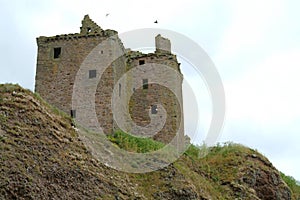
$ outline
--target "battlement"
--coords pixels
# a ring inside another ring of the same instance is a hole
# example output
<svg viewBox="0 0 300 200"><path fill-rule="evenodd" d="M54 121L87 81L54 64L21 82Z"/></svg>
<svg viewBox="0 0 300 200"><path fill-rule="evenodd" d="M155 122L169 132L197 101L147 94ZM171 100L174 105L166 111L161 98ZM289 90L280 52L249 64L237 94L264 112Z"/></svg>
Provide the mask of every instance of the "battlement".
<svg viewBox="0 0 300 200"><path fill-rule="evenodd" d="M95 33L83 34L80 33L66 34L59 35L47 37L43 36L41 36L37 38L37 42L38 44L47 42L51 42L61 40L74 40L83 38L100 37L105 37L107 38L115 35L119 33L118 32L113 30L107 29L108 30L103 30L99 33Z"/></svg>
<svg viewBox="0 0 300 200"><path fill-rule="evenodd" d="M126 52L126 57L129 59L143 57L147 56L152 57L157 57L155 58L161 57L165 57L171 60L173 59L176 60L176 55L169 53L164 52L160 53L159 51L159 54L156 50L154 53L148 53L146 54L142 52L138 51L133 51L131 50Z"/></svg>
<svg viewBox="0 0 300 200"><path fill-rule="evenodd" d="M155 63L160 64L167 65L170 67L171 67L180 72L180 64L178 63L176 55L172 54L171 52L163 51L156 51L152 53L145 53L138 51L127 50L126 55L127 70L132 68L140 63Z"/></svg>
<svg viewBox="0 0 300 200"><path fill-rule="evenodd" d="M80 33L63 34L49 37L41 36L37 38L37 43L40 44L57 41L62 40L76 40L84 38L100 37L104 37L107 38L115 35L119 33L118 32L110 29L104 30L99 26L92 20L90 19L88 15L85 15L83 20L82 21L82 25L80 28Z"/></svg>

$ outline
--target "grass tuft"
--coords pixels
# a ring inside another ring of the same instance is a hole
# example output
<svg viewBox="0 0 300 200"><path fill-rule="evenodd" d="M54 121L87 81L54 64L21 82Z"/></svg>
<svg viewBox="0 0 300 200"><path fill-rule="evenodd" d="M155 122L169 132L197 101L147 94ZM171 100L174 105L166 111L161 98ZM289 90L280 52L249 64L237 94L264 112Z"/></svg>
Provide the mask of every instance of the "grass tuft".
<svg viewBox="0 0 300 200"><path fill-rule="evenodd" d="M300 187L296 180L291 176L288 176L281 172L280 173L281 178L285 181L285 182L291 190L293 194L294 199L300 199Z"/></svg>
<svg viewBox="0 0 300 200"><path fill-rule="evenodd" d="M131 135L122 131L116 131L114 134L107 136L109 140L117 145L121 148L128 151L140 153L144 153L158 150L164 147L164 144L160 142L154 140L150 138L142 138Z"/></svg>

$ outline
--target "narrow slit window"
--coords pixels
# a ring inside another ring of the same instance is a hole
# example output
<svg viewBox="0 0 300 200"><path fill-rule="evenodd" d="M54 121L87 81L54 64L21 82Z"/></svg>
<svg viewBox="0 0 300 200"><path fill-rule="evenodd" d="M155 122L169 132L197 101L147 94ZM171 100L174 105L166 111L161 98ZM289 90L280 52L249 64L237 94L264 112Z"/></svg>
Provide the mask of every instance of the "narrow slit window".
<svg viewBox="0 0 300 200"><path fill-rule="evenodd" d="M158 110L157 112L157 105L152 105L151 108L151 114L157 114Z"/></svg>
<svg viewBox="0 0 300 200"><path fill-rule="evenodd" d="M139 65L141 65L145 64L145 60L139 60Z"/></svg>
<svg viewBox="0 0 300 200"><path fill-rule="evenodd" d="M96 78L96 70L89 70L89 77L90 79L95 78Z"/></svg>
<svg viewBox="0 0 300 200"><path fill-rule="evenodd" d="M53 57L54 55L54 59L60 58L61 54L61 47L59 47L52 49L54 50Z"/></svg>
<svg viewBox="0 0 300 200"><path fill-rule="evenodd" d="M121 84L119 82L119 97L121 97Z"/></svg>
<svg viewBox="0 0 300 200"><path fill-rule="evenodd" d="M148 79L143 79L143 89L148 89Z"/></svg>
<svg viewBox="0 0 300 200"><path fill-rule="evenodd" d="M76 118L76 110L70 110L70 114L72 118Z"/></svg>

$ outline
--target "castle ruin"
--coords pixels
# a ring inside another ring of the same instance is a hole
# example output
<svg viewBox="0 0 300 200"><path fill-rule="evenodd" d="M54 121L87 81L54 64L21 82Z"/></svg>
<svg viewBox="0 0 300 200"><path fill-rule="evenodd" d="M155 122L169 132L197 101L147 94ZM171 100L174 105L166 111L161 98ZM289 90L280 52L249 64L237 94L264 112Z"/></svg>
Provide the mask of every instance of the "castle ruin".
<svg viewBox="0 0 300 200"><path fill-rule="evenodd" d="M126 51L115 30L104 30L93 21L86 15L82 21L82 25L80 29L80 33L58 35L51 37L46 37L42 36L37 38L38 49L36 75L35 91L50 104L55 106L75 118L82 112L81 108L72 105L72 98L76 76L80 67L90 53L94 49L98 47L99 68L89 68L83 73L86 73L83 77L87 83L94 83L99 77L99 71L104 70L100 77L100 81L96 83L95 102L95 109L98 121L105 134L110 134L120 128L114 119L112 108L112 99L114 87L118 89L118 98L122 101L128 101L128 111L133 122L138 126L143 127L147 127L153 117L158 120L162 117L158 115L161 108L156 105L160 104L165 110L167 115L166 122L161 130L156 134L152 136L155 140L167 143L172 139L178 130L183 138L183 121L182 100L182 83L183 79L176 56L171 53L171 41L158 34L155 38L155 42L156 48L155 52L146 54L141 52L128 50ZM166 72L159 75L164 77L165 81L172 85L176 88L176 94L164 86L151 82L159 74L151 73L147 78L140 75L134 75L118 83L118 81L122 76L133 68L149 64L153 67L167 66L178 72L180 76L174 76ZM108 39L114 37L114 41L126 53L112 62L105 69L101 68L101 62L111 57L115 50L111 43L103 43ZM142 86L136 88L132 81L139 81ZM101 49L98 45L103 42ZM131 132L130 126L126 131Z"/></svg>

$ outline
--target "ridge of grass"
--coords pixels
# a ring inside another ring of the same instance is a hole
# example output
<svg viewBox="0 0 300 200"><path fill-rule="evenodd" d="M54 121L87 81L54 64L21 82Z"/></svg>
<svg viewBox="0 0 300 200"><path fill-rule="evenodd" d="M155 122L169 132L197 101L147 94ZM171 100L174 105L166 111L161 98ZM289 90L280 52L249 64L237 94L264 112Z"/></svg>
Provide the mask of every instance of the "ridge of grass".
<svg viewBox="0 0 300 200"><path fill-rule="evenodd" d="M131 135L120 130L119 130L112 134L107 136L110 141L118 146L123 149L128 151L140 153L145 153L158 150L164 147L165 145L164 143L156 141L150 138L142 138Z"/></svg>

